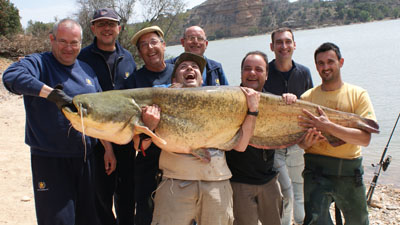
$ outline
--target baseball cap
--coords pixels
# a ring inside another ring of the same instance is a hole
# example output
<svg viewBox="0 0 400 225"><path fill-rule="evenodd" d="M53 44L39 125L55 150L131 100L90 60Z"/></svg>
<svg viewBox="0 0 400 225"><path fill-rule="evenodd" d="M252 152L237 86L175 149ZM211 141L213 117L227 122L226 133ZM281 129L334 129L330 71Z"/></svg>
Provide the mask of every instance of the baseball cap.
<svg viewBox="0 0 400 225"><path fill-rule="evenodd" d="M142 29L136 33L134 35L131 40L131 43L136 46L138 41L142 35L153 32L155 32L162 38L164 38L164 34L160 27L156 26L151 26Z"/></svg>
<svg viewBox="0 0 400 225"><path fill-rule="evenodd" d="M93 19L89 22L92 23L98 20L105 19L115 21L120 22L117 14L113 9L107 8L104 8L96 10L93 16Z"/></svg>

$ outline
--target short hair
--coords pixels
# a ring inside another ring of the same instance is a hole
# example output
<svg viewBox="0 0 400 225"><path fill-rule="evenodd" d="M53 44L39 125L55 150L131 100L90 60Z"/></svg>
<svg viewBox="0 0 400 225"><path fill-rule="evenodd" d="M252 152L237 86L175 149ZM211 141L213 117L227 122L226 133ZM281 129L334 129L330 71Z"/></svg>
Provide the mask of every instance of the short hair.
<svg viewBox="0 0 400 225"><path fill-rule="evenodd" d="M268 71L268 60L267 56L264 52L258 51L250 51L252 52L248 52L242 60L241 65L241 70L243 70L243 66L244 62L248 56L253 55L258 55L262 57L266 64L266 68Z"/></svg>
<svg viewBox="0 0 400 225"><path fill-rule="evenodd" d="M292 39L294 42L294 35L291 29L287 27L281 27L283 28L279 28L273 31L271 35L271 39L273 44L274 42L274 37L276 33L289 32L292 34Z"/></svg>
<svg viewBox="0 0 400 225"><path fill-rule="evenodd" d="M79 27L81 36L81 41L82 39L83 34L82 32L82 28L80 24L76 21L72 19L68 18L65 18L55 23L52 30L52 35L56 38L59 26L62 24L66 24L68 28L69 27L75 26Z"/></svg>
<svg viewBox="0 0 400 225"><path fill-rule="evenodd" d="M329 42L325 42L316 49L314 55L314 59L316 63L316 58L318 54L324 52L332 50L336 53L338 60L340 60L342 58L340 50L338 46L333 43Z"/></svg>

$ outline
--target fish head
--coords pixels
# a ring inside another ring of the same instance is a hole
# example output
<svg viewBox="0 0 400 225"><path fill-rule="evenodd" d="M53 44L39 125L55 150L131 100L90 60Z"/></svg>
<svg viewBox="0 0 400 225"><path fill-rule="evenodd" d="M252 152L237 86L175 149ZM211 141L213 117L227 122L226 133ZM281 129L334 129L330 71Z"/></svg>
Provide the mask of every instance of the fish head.
<svg viewBox="0 0 400 225"><path fill-rule="evenodd" d="M95 93L78 95L73 98L73 106L66 106L62 108L62 112L71 123L72 127L81 132L85 135L119 144L125 144L132 140L135 124L138 124L141 120L141 108L132 97L121 91L106 91L108 92Z"/></svg>

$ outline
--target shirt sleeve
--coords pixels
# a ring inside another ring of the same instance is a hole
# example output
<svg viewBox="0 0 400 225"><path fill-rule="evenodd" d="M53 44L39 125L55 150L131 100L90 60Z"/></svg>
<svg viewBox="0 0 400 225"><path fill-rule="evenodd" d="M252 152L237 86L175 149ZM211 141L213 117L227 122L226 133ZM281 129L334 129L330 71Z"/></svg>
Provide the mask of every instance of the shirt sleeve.
<svg viewBox="0 0 400 225"><path fill-rule="evenodd" d="M355 109L355 114L359 115L362 117L363 117L377 121L375 113L373 108L372 103L368 94L366 90L362 90L359 96L359 100Z"/></svg>
<svg viewBox="0 0 400 225"><path fill-rule="evenodd" d="M13 93L21 95L25 95L38 96L44 84L44 83L40 81L41 62L38 57L31 56L27 56L19 61L14 63L4 72L3 77L3 82L6 89Z"/></svg>

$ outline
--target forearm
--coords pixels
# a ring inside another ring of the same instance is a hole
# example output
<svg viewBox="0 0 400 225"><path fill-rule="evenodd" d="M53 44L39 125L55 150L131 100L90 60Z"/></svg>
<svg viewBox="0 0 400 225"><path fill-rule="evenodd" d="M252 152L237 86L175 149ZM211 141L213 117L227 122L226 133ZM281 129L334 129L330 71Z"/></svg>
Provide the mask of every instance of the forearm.
<svg viewBox="0 0 400 225"><path fill-rule="evenodd" d="M243 123L239 132L240 132L240 136L238 144L233 148L235 150L240 152L244 152L249 144L250 139L253 135L255 127L257 117L252 115L247 115Z"/></svg>
<svg viewBox="0 0 400 225"><path fill-rule="evenodd" d="M106 152L113 151L113 149L112 145L109 141L101 140L100 138L100 141L102 144Z"/></svg>
<svg viewBox="0 0 400 225"><path fill-rule="evenodd" d="M347 143L356 145L360 145L365 147L369 145L371 138L371 134L359 129L353 128L344 127L331 122L326 128L325 130L330 134L346 142Z"/></svg>

